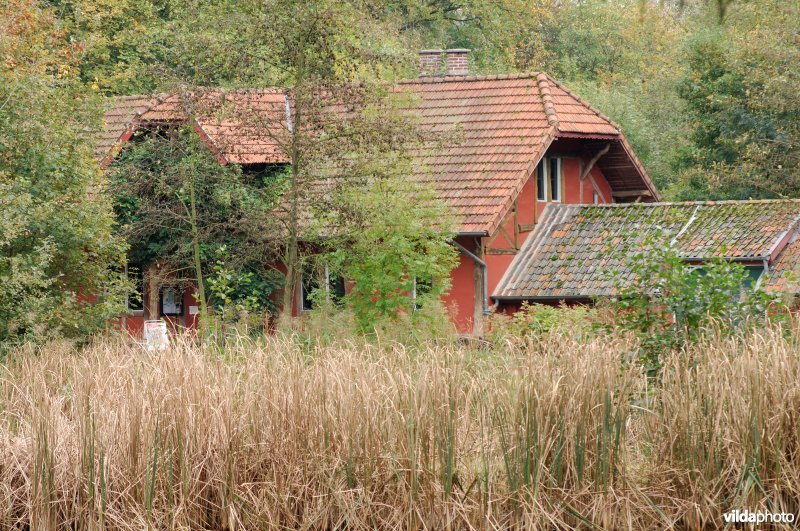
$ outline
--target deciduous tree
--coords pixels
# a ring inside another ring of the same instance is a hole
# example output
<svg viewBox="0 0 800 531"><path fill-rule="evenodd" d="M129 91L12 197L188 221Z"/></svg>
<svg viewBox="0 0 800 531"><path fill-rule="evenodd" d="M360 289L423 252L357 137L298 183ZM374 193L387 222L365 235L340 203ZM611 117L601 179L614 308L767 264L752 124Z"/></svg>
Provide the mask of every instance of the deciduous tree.
<svg viewBox="0 0 800 531"><path fill-rule="evenodd" d="M112 234L113 217L110 201L101 193L104 181L93 155L93 132L99 127L98 102L76 78L80 47L69 43L52 12L29 0L11 0L0 3L0 213L0 343L47 333L79 335L96 330L121 310L123 287L119 273L124 262L124 244Z"/></svg>

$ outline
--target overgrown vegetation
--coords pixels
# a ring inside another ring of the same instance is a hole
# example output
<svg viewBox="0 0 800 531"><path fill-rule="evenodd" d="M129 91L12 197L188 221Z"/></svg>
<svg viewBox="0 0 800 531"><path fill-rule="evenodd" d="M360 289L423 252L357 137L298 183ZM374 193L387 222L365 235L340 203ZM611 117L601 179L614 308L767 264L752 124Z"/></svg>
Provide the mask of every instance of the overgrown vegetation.
<svg viewBox="0 0 800 531"><path fill-rule="evenodd" d="M111 232L113 218L110 201L100 191L105 187L92 153L92 145L84 140L86 130L98 127L97 99L88 94L76 75L80 62L80 47L68 43L52 14L28 0L0 3L0 184L0 360L8 344L57 335L80 337L95 332L123 309L119 303L128 287L120 275L124 262L125 244ZM103 296L96 303L83 295Z"/></svg>
<svg viewBox="0 0 800 531"><path fill-rule="evenodd" d="M442 295L450 289L450 272L456 264L457 252L450 243L453 237L452 220L446 205L437 200L433 191L420 186L415 186L400 175L368 184L365 188L352 190L338 199L347 203L346 216L350 221L348 229L326 246L330 251L324 256L334 271L353 283L350 291L343 299L344 304L352 309L363 330L370 331L387 319L397 318L402 313L414 313L424 306L438 304Z"/></svg>
<svg viewBox="0 0 800 531"><path fill-rule="evenodd" d="M611 271L619 295L608 301L601 301L614 312L615 318L606 328L631 331L639 339L639 356L650 376L657 374L663 363L663 358L672 352L679 351L689 343L697 341L713 327L722 335L729 335L754 327L761 327L770 319L783 319L786 315L777 296L758 289L757 282L743 265L719 259L712 259L699 264L688 264L675 248L656 237L642 244L640 251L633 253L627 261L626 268L629 272L624 275Z"/></svg>
<svg viewBox="0 0 800 531"><path fill-rule="evenodd" d="M259 313L274 309L274 293L281 285L281 276L265 258L275 253L275 244L269 237L275 226L271 215L276 201L282 191L281 169L245 175L239 166L219 164L190 126L145 132L139 136L112 166L109 177L117 214L118 232L130 243L129 262L145 269L146 281L160 283L177 282L197 288L196 298L205 317L218 308L226 319L225 310L239 309Z"/></svg>
<svg viewBox="0 0 800 531"><path fill-rule="evenodd" d="M636 360L619 364L636 345L627 337L600 336L577 342L570 331L542 333L536 341L486 351L449 343L406 348L385 336L379 345L352 338L309 347L296 337L268 337L255 342L242 338L222 355L186 342L165 353L146 353L139 347L101 341L78 354L62 342L15 352L0 378L0 523L3 527L202 528L437 528L538 526L547 528L666 529L723 529L722 513L733 507L795 512L800 472L793 450L800 441L786 413L797 410L798 330L795 324L721 337L708 335L681 352L664 356L661 384L653 388Z"/></svg>

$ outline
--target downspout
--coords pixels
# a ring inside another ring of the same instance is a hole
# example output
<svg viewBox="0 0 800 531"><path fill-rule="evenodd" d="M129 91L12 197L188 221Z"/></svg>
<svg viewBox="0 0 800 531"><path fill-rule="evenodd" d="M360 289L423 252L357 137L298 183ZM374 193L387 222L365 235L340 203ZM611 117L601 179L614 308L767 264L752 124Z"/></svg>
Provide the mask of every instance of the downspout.
<svg viewBox="0 0 800 531"><path fill-rule="evenodd" d="M759 277L754 287L755 291L756 290L760 289L761 284L764 277L768 276L770 270L769 261L769 257L765 257L762 259L763 267L763 272Z"/></svg>
<svg viewBox="0 0 800 531"><path fill-rule="evenodd" d="M472 259L474 263L480 267L482 271L482 310L484 315L488 315L491 313L488 302L488 288L487 265L483 260L460 244L454 240L450 243L458 248L463 255Z"/></svg>

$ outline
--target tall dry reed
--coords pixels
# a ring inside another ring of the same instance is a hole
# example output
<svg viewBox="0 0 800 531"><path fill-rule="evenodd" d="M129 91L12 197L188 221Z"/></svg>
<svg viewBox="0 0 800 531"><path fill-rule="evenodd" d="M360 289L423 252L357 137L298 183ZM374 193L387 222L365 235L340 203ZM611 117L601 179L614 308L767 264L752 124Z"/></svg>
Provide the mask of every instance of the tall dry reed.
<svg viewBox="0 0 800 531"><path fill-rule="evenodd" d="M15 352L0 370L0 528L58 529L500 529L711 529L723 526L722 513L732 508L796 509L800 464L797 460L800 369L797 345L771 330L742 339L708 341L667 361L660 385L649 384L638 367L621 365L634 345L624 338L598 338L582 344L560 334L495 352L446 344L417 349L363 343L310 349L292 338L268 338L259 343L244 341L223 351L201 349L187 343L158 354L108 340L78 352L61 343Z"/></svg>

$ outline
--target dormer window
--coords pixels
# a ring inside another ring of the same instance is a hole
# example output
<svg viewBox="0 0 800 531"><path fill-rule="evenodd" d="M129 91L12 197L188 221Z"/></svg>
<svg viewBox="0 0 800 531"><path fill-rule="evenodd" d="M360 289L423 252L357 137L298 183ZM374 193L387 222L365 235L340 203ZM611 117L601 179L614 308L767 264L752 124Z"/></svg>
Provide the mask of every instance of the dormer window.
<svg viewBox="0 0 800 531"><path fill-rule="evenodd" d="M542 159L537 167L537 200L542 201L547 201L558 202L562 201L563 166L561 157L546 157Z"/></svg>

